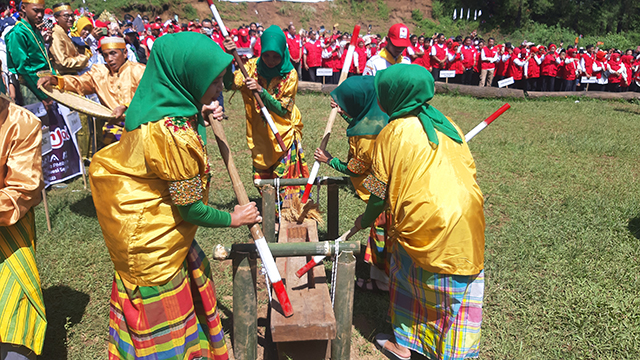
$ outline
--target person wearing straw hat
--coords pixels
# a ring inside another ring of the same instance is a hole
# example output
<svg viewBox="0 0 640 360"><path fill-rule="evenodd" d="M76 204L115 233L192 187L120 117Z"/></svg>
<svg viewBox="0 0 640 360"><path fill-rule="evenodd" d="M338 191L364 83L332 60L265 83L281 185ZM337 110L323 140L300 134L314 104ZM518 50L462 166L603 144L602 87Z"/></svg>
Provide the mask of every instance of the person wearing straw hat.
<svg viewBox="0 0 640 360"><path fill-rule="evenodd" d="M303 126L301 114L295 103L298 84L298 74L291 63L285 34L277 26L273 25L263 32L261 39L262 47L261 57L248 60L244 65L250 77L245 80L240 70L236 70L233 88L240 90L245 105L246 119L246 134L247 142L252 154L254 179L295 178L304 178L310 176L301 143ZM263 119L252 94L252 90L257 90L272 118L284 142L286 149L281 149L275 137ZM301 195L304 191L304 186L300 187L289 186L282 189L283 195L288 198L297 193ZM232 52L235 45L228 36L224 43L227 52Z"/></svg>
<svg viewBox="0 0 640 360"><path fill-rule="evenodd" d="M328 164L334 169L349 176L358 196L365 202L369 202L370 192L363 185L364 181L371 172L374 148L378 134L388 124L388 115L381 110L377 102L373 76L361 76L348 78L331 93L332 99L332 107L338 107L340 115L349 123L346 132L349 144L348 162L344 162L319 148L314 153L315 160ZM365 262L371 265L369 279L357 279L356 286L361 290L377 292L388 291L389 271L386 241L386 228L387 216L383 212L372 225L364 257Z"/></svg>
<svg viewBox="0 0 640 360"><path fill-rule="evenodd" d="M196 359L227 360L228 355L217 307L214 284L207 257L194 239L198 226L213 227L237 227L262 221L254 202L236 208L232 214L207 206L211 171L206 149L206 131L203 112L212 112L215 122L222 119L222 108L214 101L223 88L223 75L233 59L205 35L191 32L164 35L156 41L143 78L126 114L125 127L121 140L97 152L89 168L91 188L98 218L115 271L111 296L108 351L110 359Z"/></svg>
<svg viewBox="0 0 640 360"><path fill-rule="evenodd" d="M35 262L35 242L36 236L34 208L41 200L41 192L44 186L41 165L41 156L42 136L40 120L30 112L14 104L4 95L0 95L0 174L0 360L13 359L18 360L35 359L42 351L47 324L39 274Z"/></svg>
<svg viewBox="0 0 640 360"><path fill-rule="evenodd" d="M51 45L49 49L52 64L57 73L65 75L68 74L75 74L87 67L90 56L84 53L80 54L68 34L74 23L74 16L71 6L67 3L60 3L53 6L54 16L57 22L53 29Z"/></svg>
<svg viewBox="0 0 640 360"><path fill-rule="evenodd" d="M41 33L44 24L43 20L45 8L45 0L22 0L20 8L21 18L5 37L7 52L7 64L9 71L19 77L20 83L25 84L30 93L22 86L16 96L16 103L20 105L26 105L34 95L39 100L43 102L48 109L51 105L51 99L37 88L38 78L37 74L44 71L54 72L50 62L44 38ZM48 30L48 37L52 33Z"/></svg>
<svg viewBox="0 0 640 360"><path fill-rule="evenodd" d="M461 131L453 122L429 104L435 92L433 76L421 66L399 64L376 74L375 83L378 101L382 110L389 115L389 124L378 134L373 154L371 172L362 184L371 194L366 211L354 221L356 230L370 226L387 206L390 216L388 227L390 246L390 304L389 313L394 335L376 334L376 342L383 352L392 354L391 358L410 359L412 350L433 359L461 359L478 357L484 288L484 266L485 220L483 210L483 195L476 181L475 163Z"/></svg>
<svg viewBox="0 0 640 360"><path fill-rule="evenodd" d="M113 111L114 121L107 123L102 127L103 135L103 145L107 145L120 140L124 127L124 114L133 98L145 70L145 65L127 61L125 40L119 37L104 37L101 41L101 50L107 64L95 64L89 71L82 75L69 75L44 77L39 80L39 85L47 87L56 86L61 90L70 91L82 95L97 94L100 102Z"/></svg>

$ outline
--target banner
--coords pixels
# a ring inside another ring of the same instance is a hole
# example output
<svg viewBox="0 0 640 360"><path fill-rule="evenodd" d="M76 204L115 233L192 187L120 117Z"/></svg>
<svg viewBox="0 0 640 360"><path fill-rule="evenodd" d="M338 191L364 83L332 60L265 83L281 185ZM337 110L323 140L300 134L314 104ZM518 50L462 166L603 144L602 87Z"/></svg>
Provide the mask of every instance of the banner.
<svg viewBox="0 0 640 360"><path fill-rule="evenodd" d="M82 169L81 158L79 153L75 134L79 129L78 125L79 119L77 112L69 112L67 108L55 103L52 108L48 113L51 149L49 153L43 156L42 164L45 187L71 179L81 174ZM60 113L65 113L64 109L68 111L66 117Z"/></svg>

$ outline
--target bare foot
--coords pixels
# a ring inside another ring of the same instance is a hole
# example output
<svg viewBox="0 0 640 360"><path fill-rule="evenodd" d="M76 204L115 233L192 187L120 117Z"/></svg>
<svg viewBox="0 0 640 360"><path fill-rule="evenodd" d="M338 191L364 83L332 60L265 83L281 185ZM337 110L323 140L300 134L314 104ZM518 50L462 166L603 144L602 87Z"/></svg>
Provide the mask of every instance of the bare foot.
<svg viewBox="0 0 640 360"><path fill-rule="evenodd" d="M356 282L356 286L360 289L365 291L380 292L389 292L389 287L388 283L384 283L373 279L365 279L359 278Z"/></svg>

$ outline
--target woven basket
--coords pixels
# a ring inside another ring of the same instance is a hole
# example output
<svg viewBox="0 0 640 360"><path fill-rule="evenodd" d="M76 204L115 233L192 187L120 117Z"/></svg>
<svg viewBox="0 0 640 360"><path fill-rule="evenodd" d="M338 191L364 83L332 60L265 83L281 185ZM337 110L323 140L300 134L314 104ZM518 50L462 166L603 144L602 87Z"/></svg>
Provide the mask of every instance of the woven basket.
<svg viewBox="0 0 640 360"><path fill-rule="evenodd" d="M49 90L43 87L39 88L47 95L56 101L74 110L91 116L108 120L115 119L112 115L113 111L110 109L100 104L81 96L71 92L62 91L54 87Z"/></svg>

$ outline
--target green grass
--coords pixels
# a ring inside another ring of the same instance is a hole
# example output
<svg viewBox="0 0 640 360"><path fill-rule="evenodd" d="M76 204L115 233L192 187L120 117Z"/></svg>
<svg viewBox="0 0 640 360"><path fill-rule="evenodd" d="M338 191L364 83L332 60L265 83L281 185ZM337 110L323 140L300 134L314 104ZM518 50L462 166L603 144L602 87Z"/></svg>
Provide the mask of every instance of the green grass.
<svg viewBox="0 0 640 360"><path fill-rule="evenodd" d="M634 359L640 357L640 300L638 296L640 264L640 146L638 142L640 106L634 104L588 100L551 100L547 101L511 101L512 108L469 143L478 171L478 180L486 200L486 290L481 359ZM47 192L54 231L47 233L42 204L36 210L38 233L37 256L49 321L43 359L103 359L106 355L109 300L113 270L89 193L83 190L81 180L76 180L66 189L55 189ZM385 320L389 297L355 292L353 354L362 359L382 358L369 342L377 332L391 330ZM229 121L224 124L240 174L251 198L258 201L259 194L251 184L251 162L244 135L245 124L240 95L236 94L228 106ZM500 100L478 100L467 97L437 96L431 103L468 131L502 105ZM321 137L329 110L329 97L322 95L299 95L297 99L305 123L303 143L308 162ZM232 210L236 200L214 143L209 148L214 170L210 203L217 208ZM224 325L228 332L232 310L230 263L215 262L213 268ZM201 229L196 236L206 253L211 254L215 245L249 241L248 229ZM340 231L346 231L365 207L350 188L340 190ZM343 121L337 120L328 150L344 160L348 150ZM365 277L369 270L359 262L357 274ZM332 170L323 166L321 175L338 175ZM366 235L364 230L356 238L364 243ZM319 229L321 239L325 238L326 226ZM259 288L259 298L264 298L264 288Z"/></svg>

